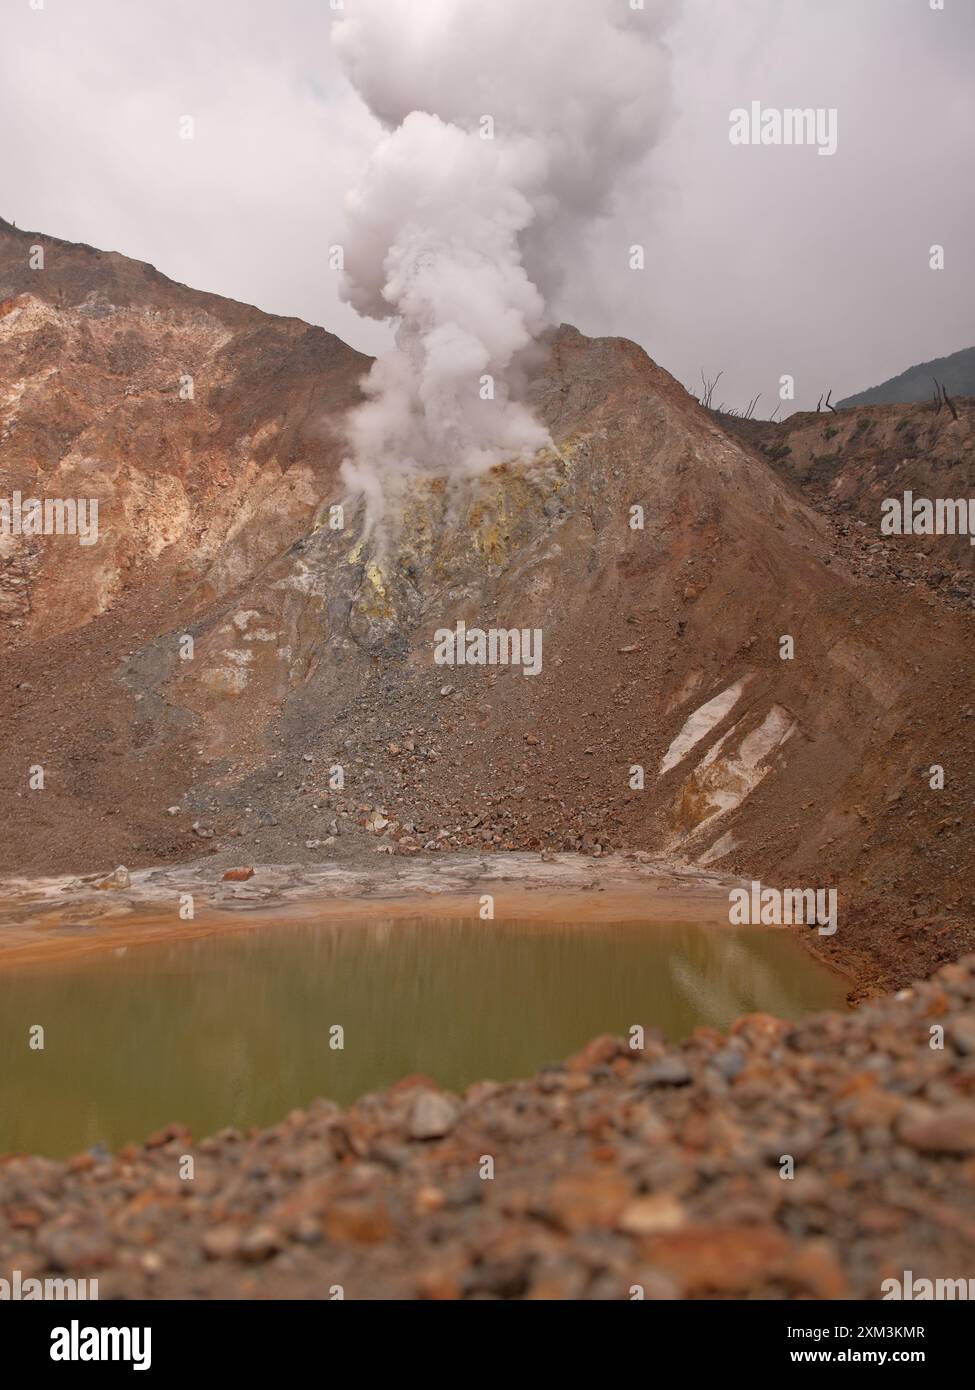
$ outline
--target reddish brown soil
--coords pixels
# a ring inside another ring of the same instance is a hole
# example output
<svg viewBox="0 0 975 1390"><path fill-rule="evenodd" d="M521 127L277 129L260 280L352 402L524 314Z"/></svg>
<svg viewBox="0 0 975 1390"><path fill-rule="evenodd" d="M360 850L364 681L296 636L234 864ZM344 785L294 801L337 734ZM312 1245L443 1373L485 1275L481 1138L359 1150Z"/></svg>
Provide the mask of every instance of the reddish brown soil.
<svg viewBox="0 0 975 1390"><path fill-rule="evenodd" d="M172 284L149 266L0 225L0 496L98 497L103 539L84 550L72 536L0 542L0 873L43 877L178 863L220 886L227 867L377 863L375 851L449 867L451 851L567 850L600 859L619 848L708 864L782 886L839 888L840 929L816 945L856 977L855 996L900 985L975 946L971 555L953 546L880 546L877 499L903 489L954 496L970 485L971 405L952 423L925 407L873 408L773 427L724 427L632 343L553 333L530 393L556 444L529 469L503 468L464 487L417 486L385 549L362 538L362 517L338 485L341 415L355 400L366 361L325 332ZM643 1054L605 1038L530 1081L445 1097L415 1078L344 1113L323 1100L262 1134L225 1133L195 1144L178 1126L114 1157L95 1151L64 1164L14 1156L0 1163L0 1274L98 1276L104 1296L317 1296L339 1284L349 1297L496 1298L738 1297L875 1298L889 1276L971 1277L974 1246L973 956L905 995L800 1023L741 1019L727 1039L703 1029L676 1049L650 1038ZM457 623L543 630L543 672L434 666L433 632ZM691 716L734 687L723 715L674 749ZM349 506L345 532L316 526L325 502ZM29 247L44 244L45 270L29 270ZM198 1163L192 1183L177 1176L185 1152Z"/></svg>
<svg viewBox="0 0 975 1390"><path fill-rule="evenodd" d="M870 990L903 983L975 944L971 882L974 724L970 605L949 585L916 583L905 567L881 562L876 536L775 470L758 436L740 443L634 344L558 332L530 392L558 447L530 470L502 469L462 489L419 488L386 553L360 543L361 519L352 503L345 533L315 527L321 504L340 501L338 428L366 361L324 332L174 285L149 267L47 238L44 272L29 270L26 251L39 237L0 224L0 495L100 496L104 538L89 550L69 536L18 542L0 558L5 650L0 676L0 871L46 875L189 860L212 851L215 869L241 862L354 862L375 852L642 849L711 863L773 884L839 887L842 923L828 950ZM435 667L433 633L462 619L470 625L542 628L544 670ZM968 415L959 429L918 406L844 414L843 477L852 478L861 441L879 478L895 414L968 458ZM741 698L673 768L660 763L691 713L739 681ZM29 767L44 766L45 790L28 790ZM194 375L194 401L178 399L183 373ZM945 789L929 788L930 765L945 767ZM645 790L630 790L632 766L645 768ZM632 505L644 507L645 530L630 529ZM795 659L780 660L782 635L794 637ZM344 790L328 786L333 765L345 768ZM180 639L194 639L194 660L180 660ZM795 442L826 424L793 425ZM738 773L759 744L750 782Z"/></svg>

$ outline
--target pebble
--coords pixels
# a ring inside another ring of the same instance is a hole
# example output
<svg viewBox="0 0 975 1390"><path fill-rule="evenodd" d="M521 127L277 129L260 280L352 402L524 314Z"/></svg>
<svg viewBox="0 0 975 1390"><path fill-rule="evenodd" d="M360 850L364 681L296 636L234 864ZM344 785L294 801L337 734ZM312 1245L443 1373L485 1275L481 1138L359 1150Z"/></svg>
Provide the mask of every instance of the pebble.
<svg viewBox="0 0 975 1390"><path fill-rule="evenodd" d="M95 882L93 886L99 890L115 890L126 889L131 886L131 876L126 866L118 866L112 874Z"/></svg>
<svg viewBox="0 0 975 1390"><path fill-rule="evenodd" d="M235 1226L225 1225L215 1228L205 1233L201 1242L204 1253L211 1259L226 1259L234 1257L239 1251L241 1244L241 1232Z"/></svg>
<svg viewBox="0 0 975 1390"><path fill-rule="evenodd" d="M448 1134L453 1127L459 1111L457 1103L441 1092L428 1091L420 1094L414 1102L409 1121L409 1133L411 1138L417 1140L427 1140L440 1138Z"/></svg>
<svg viewBox="0 0 975 1390"><path fill-rule="evenodd" d="M283 1245L282 1237L276 1229L267 1225L259 1225L246 1232L241 1239L239 1250L241 1258L249 1261L258 1262L271 1258Z"/></svg>
<svg viewBox="0 0 975 1390"><path fill-rule="evenodd" d="M965 1056L975 1055L975 1014L963 1014L952 1019L946 1029L946 1034L958 1052Z"/></svg>
<svg viewBox="0 0 975 1390"><path fill-rule="evenodd" d="M687 1211L680 1201L671 1194L662 1193L636 1199L625 1207L621 1213L617 1225L620 1230L631 1235L642 1236L657 1232L678 1230L688 1223Z"/></svg>
<svg viewBox="0 0 975 1390"><path fill-rule="evenodd" d="M692 1076L687 1064L678 1056L671 1056L639 1068L639 1083L648 1086L685 1086L691 1082Z"/></svg>
<svg viewBox="0 0 975 1390"><path fill-rule="evenodd" d="M898 1126L898 1136L909 1146L921 1152L963 1155L975 1154L975 1104L959 1103L940 1110L917 1107L907 1110Z"/></svg>

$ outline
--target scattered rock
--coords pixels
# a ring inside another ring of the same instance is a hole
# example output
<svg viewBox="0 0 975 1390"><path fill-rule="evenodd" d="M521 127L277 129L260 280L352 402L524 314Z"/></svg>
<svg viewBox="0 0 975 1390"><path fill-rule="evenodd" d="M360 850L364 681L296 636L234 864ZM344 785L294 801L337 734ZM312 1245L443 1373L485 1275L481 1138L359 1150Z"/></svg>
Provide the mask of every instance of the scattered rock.
<svg viewBox="0 0 975 1390"><path fill-rule="evenodd" d="M946 1034L958 1052L966 1056L975 1055L975 1013L960 1015L952 1019L946 1028Z"/></svg>
<svg viewBox="0 0 975 1390"><path fill-rule="evenodd" d="M680 1056L669 1056L640 1067L639 1077L640 1083L647 1086L684 1086L689 1084L692 1078L690 1070Z"/></svg>
<svg viewBox="0 0 975 1390"><path fill-rule="evenodd" d="M424 1076L410 1076L381 1094L365 1095L348 1110L318 1100L264 1132L225 1130L195 1145L183 1126L171 1125L113 1155L99 1148L62 1162L15 1155L0 1163L0 1268L97 1275L112 1297L308 1297L342 1284L353 1297L628 1299L637 1284L648 1298L877 1299L881 1277L907 1268L965 1272L975 1255L975 1117L966 1027L975 993L975 957L965 957L926 983L844 1013L817 1014L788 1025L760 1015L734 1026L730 1038L701 1027L678 1048L650 1030L640 1052L613 1036L596 1037L565 1063L552 1063L531 1080L472 1085L460 1101ZM199 1156L194 1183L178 1182L178 1156L190 1150ZM943 1023L948 1044L941 1053L927 1048L931 1016ZM779 1177L785 1154L797 1160L793 1179Z"/></svg>
<svg viewBox="0 0 975 1390"><path fill-rule="evenodd" d="M126 889L131 886L131 878L128 869L124 866L119 866L112 874L95 882L93 886L99 890L117 890Z"/></svg>
<svg viewBox="0 0 975 1390"><path fill-rule="evenodd" d="M426 1091L416 1097L411 1111L409 1123L409 1133L411 1138L417 1140L428 1140L442 1138L451 1131L459 1112L459 1106L452 1098L439 1091Z"/></svg>
<svg viewBox="0 0 975 1390"><path fill-rule="evenodd" d="M975 1154L975 1103L958 1103L939 1110L920 1106L907 1109L898 1125L898 1135L904 1142L920 1152L962 1155Z"/></svg>
<svg viewBox="0 0 975 1390"><path fill-rule="evenodd" d="M214 1260L234 1258L240 1249L242 1237L239 1228L229 1225L223 1225L206 1232L203 1237L201 1243L202 1248L207 1257Z"/></svg>
<svg viewBox="0 0 975 1390"><path fill-rule="evenodd" d="M628 1234L636 1236L644 1236L659 1232L674 1231L686 1225L688 1218L687 1211L677 1198L667 1192L635 1199L624 1207L618 1219L618 1228Z"/></svg>
<svg viewBox="0 0 975 1390"><path fill-rule="evenodd" d="M283 1242L280 1233L273 1227L266 1225L259 1225L247 1231L240 1240L239 1253L241 1258L248 1261L257 1262L269 1259L282 1248Z"/></svg>

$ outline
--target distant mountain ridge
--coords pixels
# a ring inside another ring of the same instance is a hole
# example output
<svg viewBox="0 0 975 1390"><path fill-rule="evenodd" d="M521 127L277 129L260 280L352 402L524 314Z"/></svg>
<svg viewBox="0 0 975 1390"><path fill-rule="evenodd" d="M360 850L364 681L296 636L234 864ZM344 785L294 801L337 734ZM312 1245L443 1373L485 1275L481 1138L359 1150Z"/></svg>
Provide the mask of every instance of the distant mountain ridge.
<svg viewBox="0 0 975 1390"><path fill-rule="evenodd" d="M867 405L913 403L933 397L935 378L944 385L950 395L975 396L975 345L950 355L914 366L881 384L850 396L837 403L839 408Z"/></svg>

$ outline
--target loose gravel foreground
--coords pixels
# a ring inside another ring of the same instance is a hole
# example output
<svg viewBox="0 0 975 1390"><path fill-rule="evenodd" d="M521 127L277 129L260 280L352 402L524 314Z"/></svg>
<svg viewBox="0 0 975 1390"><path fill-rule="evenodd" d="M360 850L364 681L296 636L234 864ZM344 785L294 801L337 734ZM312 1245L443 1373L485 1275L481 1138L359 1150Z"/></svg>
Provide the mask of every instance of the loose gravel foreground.
<svg viewBox="0 0 975 1390"><path fill-rule="evenodd" d="M884 1280L975 1278L975 955L968 955L928 981L845 1014L820 1014L793 1025L759 1014L740 1019L727 1038L704 1028L678 1047L647 1038L641 1051L610 1037L596 1039L574 1058L515 1084L478 1083L459 1099L416 1077L343 1110L322 1099L263 1133L226 1131L197 1144L177 1125L115 1155L90 1151L64 1163L14 1155L0 1162L0 1278L97 1277L100 1298L619 1299L750 1298L882 1298Z"/></svg>

